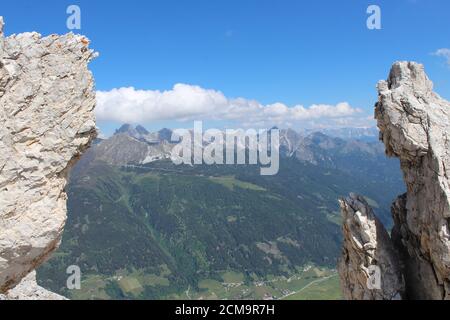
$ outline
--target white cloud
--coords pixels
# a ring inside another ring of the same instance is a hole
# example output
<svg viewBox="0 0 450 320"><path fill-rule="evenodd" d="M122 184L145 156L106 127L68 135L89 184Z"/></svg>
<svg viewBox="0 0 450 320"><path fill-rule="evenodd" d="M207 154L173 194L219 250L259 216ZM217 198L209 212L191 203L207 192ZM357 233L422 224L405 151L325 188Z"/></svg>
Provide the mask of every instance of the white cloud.
<svg viewBox="0 0 450 320"><path fill-rule="evenodd" d="M448 65L450 66L450 49L446 48L441 48L443 49L438 49L437 51L433 53L433 55L438 56L445 58Z"/></svg>
<svg viewBox="0 0 450 320"><path fill-rule="evenodd" d="M360 109L354 108L344 101L336 105L316 104L306 107L299 105L289 107L281 102L268 105L264 105L255 100L251 100L243 98L228 98L220 91L205 89L198 86L183 84L176 84L172 90L165 91L149 90L137 90L132 87L115 89L108 91L98 91L96 112L98 120L128 123L146 123L161 120L189 121L194 120L212 120L233 121L245 126L265 126L278 125L282 126L307 123L312 126L338 125L343 122L359 126L366 122L366 117Z"/></svg>

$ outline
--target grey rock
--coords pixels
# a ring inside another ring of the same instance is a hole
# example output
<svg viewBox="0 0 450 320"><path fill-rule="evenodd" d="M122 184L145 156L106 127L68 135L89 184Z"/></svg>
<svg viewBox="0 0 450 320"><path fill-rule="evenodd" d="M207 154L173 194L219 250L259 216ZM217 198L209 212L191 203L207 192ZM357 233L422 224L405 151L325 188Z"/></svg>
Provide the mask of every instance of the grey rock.
<svg viewBox="0 0 450 320"><path fill-rule="evenodd" d="M36 281L36 273L37 272L33 271L24 278L22 280L17 286L10 290L4 295L0 296L0 300L62 300L68 300L64 297L49 291L39 286Z"/></svg>
<svg viewBox="0 0 450 320"><path fill-rule="evenodd" d="M426 75L422 65L410 62L397 62L392 68L388 80L379 83L379 101L376 106L375 114L387 154L399 158L407 187L406 195L397 199L393 206L393 215L395 222L392 239L403 252L406 263L407 296L413 299L450 299L450 179L450 103L433 92L433 85Z"/></svg>
<svg viewBox="0 0 450 320"><path fill-rule="evenodd" d="M398 260L398 253L394 247L387 232L382 224L377 218L364 198L354 194L340 201L341 211L343 215L344 249L338 265L338 270L340 275L344 297L349 300L395 300L400 299L404 296L405 286L401 265ZM375 271L379 274L371 274Z"/></svg>
<svg viewBox="0 0 450 320"><path fill-rule="evenodd" d="M3 19L0 17L0 122L0 204L0 293L4 293L14 287L28 274L49 257L59 244L66 219L66 197L65 188L69 171L96 135L94 111L95 97L93 77L87 66L95 54L88 46L89 42L85 37L70 33L62 36L54 35L43 37L36 32L13 35L5 38L3 34Z"/></svg>
<svg viewBox="0 0 450 320"><path fill-rule="evenodd" d="M365 265L359 264L361 257L367 258L370 254L358 245L352 245L352 239L358 239L365 235L364 242L377 247L393 247L396 254L397 267L382 270L384 288L398 288L398 279L405 278L404 299L450 299L450 142L450 103L433 92L433 85L426 75L422 65L412 62L398 62L393 65L387 81L382 81L378 84L379 100L374 111L380 131L380 139L384 142L387 155L399 158L407 189L406 194L399 196L392 206L394 225L390 239L385 231L372 217L372 213L353 224L351 208L356 207L354 198L341 203L342 212L346 220L344 224L344 251L342 260L339 268L345 297L349 299L386 299L386 295L377 295L360 284ZM377 250L379 256L377 261L384 260L393 261L393 256L386 252ZM370 211L369 207L363 210Z"/></svg>

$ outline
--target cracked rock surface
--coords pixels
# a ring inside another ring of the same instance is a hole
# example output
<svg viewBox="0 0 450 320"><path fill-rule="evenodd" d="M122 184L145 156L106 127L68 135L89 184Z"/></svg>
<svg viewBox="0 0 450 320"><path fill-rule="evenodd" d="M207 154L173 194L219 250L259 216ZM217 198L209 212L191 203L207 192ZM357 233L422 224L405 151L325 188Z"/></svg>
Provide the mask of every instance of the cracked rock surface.
<svg viewBox="0 0 450 320"><path fill-rule="evenodd" d="M47 290L37 285L36 278L36 272L34 271L29 274L16 286L12 289L8 291L6 295L0 295L0 300L66 300L66 298L54 293Z"/></svg>
<svg viewBox="0 0 450 320"><path fill-rule="evenodd" d="M343 255L338 266L341 282L346 284L343 288L344 297L349 300L400 300L404 294L404 281L397 253L385 228L375 215L365 199L352 193L350 196L340 201L341 211L343 215L344 246ZM379 276L378 282L368 283L374 280Z"/></svg>
<svg viewBox="0 0 450 320"><path fill-rule="evenodd" d="M94 111L95 103L95 95L93 78L87 64L96 55L88 47L89 41L85 38L74 34L42 36L34 32L3 37L3 20L0 16L0 219L0 294L10 290L39 265L58 247L66 219L66 194L64 190L70 169L96 135Z"/></svg>
<svg viewBox="0 0 450 320"><path fill-rule="evenodd" d="M398 197L392 205L392 211L394 222L390 242L398 253L398 261L401 267L398 277L404 276L405 282L405 299L450 299L450 160L450 103L433 92L433 84L428 78L422 65L412 62L398 62L393 65L387 81L382 81L378 84L379 100L375 108L375 114L380 132L380 139L384 142L387 155L399 157L407 189L407 193ZM362 250L347 245L349 240L370 227L371 222L367 221L350 230L348 222L344 222L345 243L343 260L360 255ZM350 270L344 265L340 270L344 292L352 289L357 283L354 278L345 276ZM370 291L364 295L351 296L346 294L347 299L369 297ZM371 241L376 241L384 230L371 235ZM362 268L358 266L356 272L361 272ZM342 214L347 214L344 205ZM366 287L361 290L372 291Z"/></svg>
<svg viewBox="0 0 450 320"><path fill-rule="evenodd" d="M398 198L393 207L393 214L395 225L392 235L394 241L403 253L406 265L407 293L411 299L450 299L450 234L449 230L450 212L450 103L433 92L433 85L426 75L422 65L409 62L401 62L394 65L387 80L379 83L379 101L376 106L376 117L388 155L400 158L404 178L407 188L407 194Z"/></svg>

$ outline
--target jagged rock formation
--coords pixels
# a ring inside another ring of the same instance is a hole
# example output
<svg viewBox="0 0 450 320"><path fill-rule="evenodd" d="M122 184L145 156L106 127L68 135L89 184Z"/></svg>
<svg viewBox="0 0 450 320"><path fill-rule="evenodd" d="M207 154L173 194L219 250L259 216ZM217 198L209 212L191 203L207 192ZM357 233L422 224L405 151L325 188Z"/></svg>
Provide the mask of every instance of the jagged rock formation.
<svg viewBox="0 0 450 320"><path fill-rule="evenodd" d="M17 286L12 289L8 291L6 295L0 295L0 300L66 300L66 298L54 293L47 290L37 285L36 278L36 273L37 272L33 271L24 278Z"/></svg>
<svg viewBox="0 0 450 320"><path fill-rule="evenodd" d="M402 196L395 202L393 211L395 227L392 233L394 242L401 248L405 256L407 288L409 298L436 299L450 299L450 179L450 104L433 92L433 83L427 78L422 65L404 62L394 64L388 80L379 84L379 101L376 107L376 116L381 133L381 138L385 144L388 155L399 157L407 188L406 197Z"/></svg>
<svg viewBox="0 0 450 320"><path fill-rule="evenodd" d="M422 65L409 62L397 62L392 68L388 80L378 83L379 100L376 106L375 115L381 132L380 137L386 147L386 155L399 157L407 188L407 193L399 197L391 207L395 225L391 235L393 245L399 253L398 261L403 265L403 272L406 283L405 297L409 299L450 299L450 165L450 104L433 92L433 85L426 75ZM346 235L344 255L360 255L359 251L348 246L348 238L361 231L357 229ZM345 292L354 285L353 279L343 277L342 283ZM345 295L349 298L359 298L360 296ZM341 275L348 270L341 268ZM345 222L344 230L349 227ZM366 224L359 227L366 228Z"/></svg>
<svg viewBox="0 0 450 320"><path fill-rule="evenodd" d="M28 274L44 261L59 244L66 218L66 194L64 190L69 170L97 134L94 119L95 94L93 86L93 78L87 67L88 63L96 54L88 48L89 41L85 38L71 33L63 36L52 35L44 37L37 33L25 33L3 38L3 20L0 16L0 122L0 236L0 293L4 293L15 286Z"/></svg>
<svg viewBox="0 0 450 320"><path fill-rule="evenodd" d="M399 300L404 294L404 281L400 264L398 260L398 255L390 239L389 235L364 198L352 193L348 198L340 200L340 204L343 217L344 245L343 256L338 265L341 282L349 284L343 287L344 298L354 300Z"/></svg>

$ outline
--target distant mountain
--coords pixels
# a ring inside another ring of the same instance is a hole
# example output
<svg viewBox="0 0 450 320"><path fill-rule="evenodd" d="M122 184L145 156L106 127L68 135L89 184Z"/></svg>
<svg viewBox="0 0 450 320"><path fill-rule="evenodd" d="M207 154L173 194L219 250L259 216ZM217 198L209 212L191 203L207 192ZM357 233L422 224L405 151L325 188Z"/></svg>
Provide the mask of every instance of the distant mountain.
<svg viewBox="0 0 450 320"><path fill-rule="evenodd" d="M386 158L383 144L379 141L367 142L356 140L336 138L331 137L320 132L315 132L304 136L292 130L282 130L280 137L281 152L285 157L294 157L302 161L306 161L312 164L323 167L338 169L353 175L359 175L362 177L376 179L393 179L392 183L399 180L399 163L394 160Z"/></svg>
<svg viewBox="0 0 450 320"><path fill-rule="evenodd" d="M171 141L172 134L172 130L165 128L164 128L159 131L158 132L158 137L160 141Z"/></svg>
<svg viewBox="0 0 450 320"><path fill-rule="evenodd" d="M346 140L358 140L368 142L373 142L378 141L379 136L379 132L378 128L374 127L370 127L366 128L332 128L322 129L318 131L332 137L340 138Z"/></svg>
<svg viewBox="0 0 450 320"><path fill-rule="evenodd" d="M309 162L316 165L320 164L329 167L339 167L339 163L334 163L337 154L349 161L353 155L366 154L369 158L377 155L384 156L384 148L377 140L371 141L366 137L373 137L378 136L378 132L371 129L335 129L333 132L360 138L365 137L365 141L349 137L345 139L323 133L319 131L306 133L297 132L291 129L286 130L280 130L280 147L284 157L295 157L300 160ZM117 130L111 138L103 141L98 153L101 159L111 164L119 165L132 164L143 164L157 160L170 158L170 152L175 144L171 142L172 131L168 129L163 129L157 132L150 133L146 129L139 125L135 127L126 124Z"/></svg>
<svg viewBox="0 0 450 320"><path fill-rule="evenodd" d="M108 139L101 140L88 151L89 155L84 158L91 160L101 160L111 165L142 164L169 158L174 144L170 142L172 133L171 129L163 129L152 134L143 127L139 125L135 127L129 124L125 124L115 131L114 135Z"/></svg>
<svg viewBox="0 0 450 320"><path fill-rule="evenodd" d="M58 252L39 272L39 281L46 287L74 298L179 298L187 293L197 297L236 298L262 298L261 294L283 295L283 286L265 291L260 286L251 284L280 276L299 277L311 265L333 270L340 250L340 216L336 199L351 192L365 194L384 222L389 225L389 208L393 195L401 192L403 187L397 161L385 158L380 144L334 138L321 133L302 134L291 130L281 130L280 140L282 156L278 176L260 176L258 166L192 166L186 165L176 166L167 158L173 145L167 140L171 131L167 129L152 133L137 127L123 126L113 136L94 145L73 170L68 189L68 219L62 243ZM83 290L74 292L65 289L65 267L74 264L80 265L84 273ZM246 283L239 290L221 289L223 281Z"/></svg>
<svg viewBox="0 0 450 320"><path fill-rule="evenodd" d="M355 139L344 139L330 136L321 132L300 132L290 129L280 129L280 152L282 158L293 158L299 161L306 162L315 166L328 169L335 169L364 180L368 183L377 183L381 181L386 185L379 192L388 198L391 193L403 188L402 178L400 172L398 160L390 159L385 156L384 147L380 141L366 141ZM169 128L154 132L149 132L141 126L134 127L129 125L124 125L110 138L99 142L88 151L82 162L99 160L115 166L134 165L143 165L170 158L172 149L175 144L170 142L172 132ZM391 223L390 211L388 206L381 214L381 219L388 227ZM355 131L368 136L370 132L374 134L379 132L369 129L354 129ZM336 132L345 132L345 129L336 129Z"/></svg>
<svg viewBox="0 0 450 320"><path fill-rule="evenodd" d="M367 141L337 138L329 136L321 132L303 133L288 129L281 129L280 134L280 153L282 158L292 158L319 167L327 169L335 169L364 180L368 183L377 183L381 181L386 185L380 192L388 197L391 192L398 191L403 185L398 160L390 159L385 156L383 143L376 141ZM170 142L172 132L169 128L154 132L149 132L141 126L122 125L111 138L99 141L91 148L83 158L79 167L87 167L90 161L101 161L117 167L128 165L139 166L171 158L171 152L175 144ZM381 213L381 220L389 226L391 222L389 207Z"/></svg>
<svg viewBox="0 0 450 320"><path fill-rule="evenodd" d="M125 133L133 136L138 133L137 132L137 131L132 125L128 124L124 124L118 129L116 129L114 134L120 134Z"/></svg>
<svg viewBox="0 0 450 320"><path fill-rule="evenodd" d="M149 133L145 128L140 125L138 125L135 129L138 134L143 135L148 135Z"/></svg>

